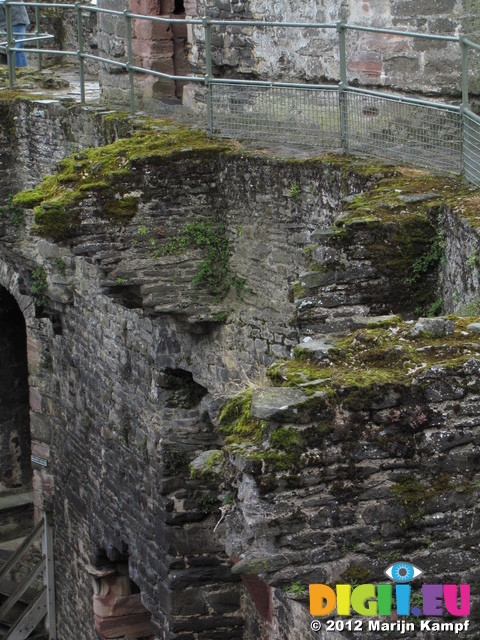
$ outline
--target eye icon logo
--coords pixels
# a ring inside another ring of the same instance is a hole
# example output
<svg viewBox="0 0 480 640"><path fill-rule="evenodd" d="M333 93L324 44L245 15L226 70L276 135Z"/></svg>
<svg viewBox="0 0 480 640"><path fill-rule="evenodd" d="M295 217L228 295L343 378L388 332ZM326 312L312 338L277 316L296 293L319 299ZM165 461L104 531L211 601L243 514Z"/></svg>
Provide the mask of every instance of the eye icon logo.
<svg viewBox="0 0 480 640"><path fill-rule="evenodd" d="M397 562L386 569L384 573L391 580L398 583L405 583L409 582L423 574L423 571L411 564L404 562Z"/></svg>

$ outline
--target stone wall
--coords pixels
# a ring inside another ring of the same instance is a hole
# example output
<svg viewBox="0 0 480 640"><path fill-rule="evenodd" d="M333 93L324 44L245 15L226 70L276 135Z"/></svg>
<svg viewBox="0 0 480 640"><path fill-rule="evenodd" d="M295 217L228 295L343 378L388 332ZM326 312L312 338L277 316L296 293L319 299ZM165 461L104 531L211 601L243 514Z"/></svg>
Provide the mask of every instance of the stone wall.
<svg viewBox="0 0 480 640"><path fill-rule="evenodd" d="M214 426L225 398L246 387L266 385L265 367L278 359L290 364L293 348L305 338L344 333L366 326L380 314L405 311L406 320L416 316L415 305L431 306L444 288L445 314L475 301L477 233L470 224L476 215L475 194L456 181L367 162L331 157L300 161L282 161L209 141L201 134L164 122L144 123L50 102L14 100L5 105L1 154L18 135L22 150L2 171L11 193L33 186L73 145L74 155L60 164L57 177L13 200L27 207L24 224L15 225L8 210L1 242L0 283L17 301L27 327L32 448L49 466L33 465L36 508L54 509L59 638L95 640L91 575L103 570L127 571L152 617L152 633L158 639L289 638L307 637L310 617L305 602L294 600L278 588L298 579L321 578L375 561L374 576L392 547L407 553L421 531L419 563L427 561L430 538L435 544L433 558L445 563L453 554L466 581L475 540L465 533L468 521L475 527L478 471L475 406L478 381L476 350L456 371L420 373L410 385L375 388L360 408L348 404L348 388L338 406L328 407L322 392L310 387L312 402L285 426L312 437L304 448L312 454L303 468L269 469L270 461L227 448L228 463L220 464L227 434ZM260 576L273 585L271 625L259 616L241 580L246 561L232 572L232 560L262 550L277 563ZM445 474L449 476L418 519L395 502L390 486L401 483L402 469L414 469L417 483L428 490ZM445 236L470 255L466 262L447 248L444 261L424 258ZM243 444L254 453L277 426L275 417L266 417L263 439ZM392 510L380 525L375 503L382 496ZM466 549L454 552L446 528L451 526ZM115 141L121 132L132 136L106 147L82 151L81 147ZM236 507L214 534L221 507ZM413 281L413 264L423 264L423 287ZM433 560L430 569L438 578L451 575ZM204 246L220 238L213 263ZM462 287L449 298L450 284L462 275ZM36 270L44 274L46 286L34 288ZM291 380L278 364L275 383ZM302 371L294 383L313 382ZM271 447L278 463L284 453Z"/></svg>
<svg viewBox="0 0 480 640"><path fill-rule="evenodd" d="M186 18L210 17L225 20L258 20L325 23L334 24L341 20L356 25L452 36L467 34L476 40L480 33L477 3L472 0L452 0L412 2L405 0L368 0L364 2L332 1L297 4L289 0L267 3L262 0L248 0L242 1L198 0L183 3ZM338 34L335 29L324 30L275 28L267 29L216 26L211 29L214 76L315 83L339 82ZM353 85L381 87L393 90L458 98L460 94L461 55L459 44L348 30L347 37L348 78ZM134 44L137 60L152 68L169 73L205 73L204 30L199 26L190 26L187 33L173 33L177 28L138 22ZM99 15L99 48L116 59L126 61L125 30L123 20ZM138 100L153 109L157 101L181 95L169 80L146 79L142 76L136 79ZM102 94L106 100L127 103L127 76L117 68L112 67L101 75ZM172 15L170 5L147 4L132 7L132 11L154 15ZM203 100L201 86L191 84L184 95L184 103L202 108ZM471 52L471 93L478 94L478 56ZM123 10L116 0L110 0L104 7Z"/></svg>

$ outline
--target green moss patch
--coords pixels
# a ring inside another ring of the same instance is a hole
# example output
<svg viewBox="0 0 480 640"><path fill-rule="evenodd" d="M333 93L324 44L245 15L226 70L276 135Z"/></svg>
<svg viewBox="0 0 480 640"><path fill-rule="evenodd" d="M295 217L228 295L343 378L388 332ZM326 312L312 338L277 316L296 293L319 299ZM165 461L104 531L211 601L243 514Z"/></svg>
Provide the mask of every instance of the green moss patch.
<svg viewBox="0 0 480 640"><path fill-rule="evenodd" d="M90 149L75 154L59 163L59 172L54 176L48 176L34 189L17 194L13 199L16 205L26 208L34 208L34 223L33 231L44 237L64 238L69 236L80 222L82 201L94 196L99 216L113 223L125 223L136 214L138 202L136 197L126 193L128 178L134 164L147 159L164 158L181 153L192 155L205 154L228 148L226 144L213 142L202 132L166 123L145 124L142 130L134 133L129 137L103 147Z"/></svg>
<svg viewBox="0 0 480 640"><path fill-rule="evenodd" d="M252 398L252 391L247 391L228 401L219 416L219 431L226 436L225 440L226 444L239 444L247 442L252 443L260 442L264 433L265 427L264 422L251 416L250 410Z"/></svg>
<svg viewBox="0 0 480 640"><path fill-rule="evenodd" d="M464 331L473 318L455 318L455 331L449 336L432 337L423 335L415 336L409 335L414 324L404 322L388 327L378 327L362 329L338 341L329 353L329 359L316 364L305 351L296 351L297 357L293 360L277 362L268 369L267 374L274 384L285 386L297 386L306 382L318 382L308 388L327 391L329 399L347 403L349 407L363 410L377 397L382 397L382 387L389 385L405 387L410 385L415 375L435 365L446 369L460 366L472 358L480 358L480 346L474 336Z"/></svg>

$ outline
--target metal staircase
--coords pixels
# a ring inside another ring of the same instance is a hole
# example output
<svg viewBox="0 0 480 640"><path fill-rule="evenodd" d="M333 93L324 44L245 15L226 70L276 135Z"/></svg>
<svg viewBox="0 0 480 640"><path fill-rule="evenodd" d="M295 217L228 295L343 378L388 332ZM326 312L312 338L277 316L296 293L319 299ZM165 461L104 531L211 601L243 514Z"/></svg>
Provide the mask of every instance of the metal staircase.
<svg viewBox="0 0 480 640"><path fill-rule="evenodd" d="M44 513L42 519L28 536L10 557L0 558L0 640L56 640L54 579L53 562L53 532L50 514ZM10 579L9 574L19 572L22 576L21 580ZM41 550L36 542L41 538Z"/></svg>

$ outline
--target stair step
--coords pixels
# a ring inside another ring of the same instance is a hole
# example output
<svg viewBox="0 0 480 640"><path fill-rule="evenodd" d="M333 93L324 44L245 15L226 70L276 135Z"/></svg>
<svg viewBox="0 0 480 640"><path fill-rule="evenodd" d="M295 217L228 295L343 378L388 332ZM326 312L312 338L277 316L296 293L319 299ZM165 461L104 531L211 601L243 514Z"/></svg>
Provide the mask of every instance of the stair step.
<svg viewBox="0 0 480 640"><path fill-rule="evenodd" d="M0 582L0 597L4 596L8 597L15 592L19 585L19 583L11 581L7 579L2 579ZM33 588L29 588L18 601L24 604L28 604L35 599L38 594L38 590ZM3 602L5 599L3 597Z"/></svg>
<svg viewBox="0 0 480 640"><path fill-rule="evenodd" d="M0 543L7 542L25 535L33 528L33 492L27 492L25 493L6 495L0 496Z"/></svg>

